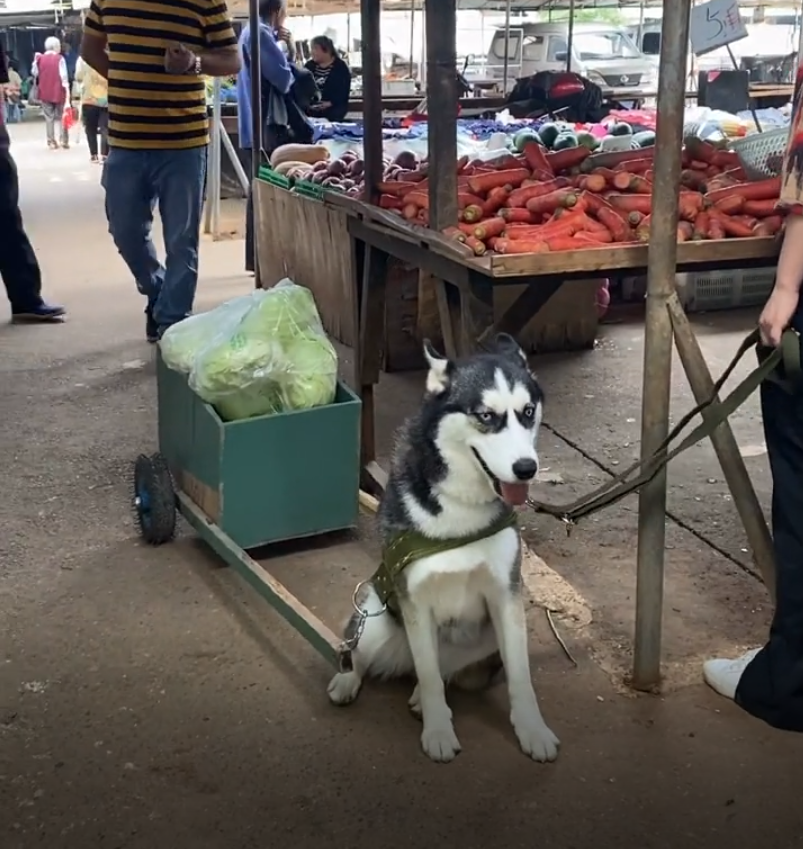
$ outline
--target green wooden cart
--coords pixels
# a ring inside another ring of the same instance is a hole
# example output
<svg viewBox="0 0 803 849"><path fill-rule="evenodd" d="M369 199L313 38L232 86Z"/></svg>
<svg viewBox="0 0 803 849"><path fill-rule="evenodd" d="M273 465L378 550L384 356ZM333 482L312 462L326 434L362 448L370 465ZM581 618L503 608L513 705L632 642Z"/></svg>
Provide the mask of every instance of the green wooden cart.
<svg viewBox="0 0 803 849"><path fill-rule="evenodd" d="M341 640L247 552L277 542L334 532L356 527L359 509L360 429L361 400L342 382L332 405L227 423L189 388L187 377L168 368L157 353L159 453L137 457L134 473L134 507L141 535L148 544L161 545L174 539L179 512L201 538L251 585L328 660L337 664Z"/></svg>

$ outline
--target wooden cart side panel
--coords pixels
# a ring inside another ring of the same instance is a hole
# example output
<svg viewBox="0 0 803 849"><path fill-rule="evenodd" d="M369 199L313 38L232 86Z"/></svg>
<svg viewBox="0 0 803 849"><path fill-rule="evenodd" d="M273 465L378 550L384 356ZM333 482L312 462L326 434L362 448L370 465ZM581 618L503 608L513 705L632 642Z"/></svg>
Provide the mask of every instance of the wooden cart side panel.
<svg viewBox="0 0 803 849"><path fill-rule="evenodd" d="M344 345L353 346L356 338L352 249L347 227L346 211L257 180L255 198L260 226L257 234L261 283L267 288L287 276L312 291L326 332Z"/></svg>
<svg viewBox="0 0 803 849"><path fill-rule="evenodd" d="M221 528L244 550L279 541L310 536L355 526L357 521L360 465L360 400L343 385L339 384L336 402L328 406L221 424L224 432L220 472L225 500Z"/></svg>

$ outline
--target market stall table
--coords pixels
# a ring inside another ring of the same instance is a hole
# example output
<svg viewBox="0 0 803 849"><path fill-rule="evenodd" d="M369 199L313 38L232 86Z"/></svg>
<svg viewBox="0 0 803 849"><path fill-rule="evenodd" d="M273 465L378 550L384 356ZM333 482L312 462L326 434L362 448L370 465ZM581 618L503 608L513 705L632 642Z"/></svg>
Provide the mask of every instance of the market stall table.
<svg viewBox="0 0 803 849"><path fill-rule="evenodd" d="M444 346L449 357L471 354L499 331L516 336L563 285L596 276L605 277L612 271L640 274L647 272L647 244L598 248L550 254L472 256L460 245L432 231L399 222L398 218L361 202L333 195L330 201L348 211L348 232L355 245L362 243L364 254L357 299L359 332L355 346L356 379L362 400L362 443L363 488L375 492L382 490L388 478L376 461L373 391L381 372L388 259L392 257L417 267L434 279ZM777 254L777 241L772 238L750 238L678 244L677 272L686 272L766 266ZM494 288L512 285L527 286L498 319L494 320L493 300Z"/></svg>

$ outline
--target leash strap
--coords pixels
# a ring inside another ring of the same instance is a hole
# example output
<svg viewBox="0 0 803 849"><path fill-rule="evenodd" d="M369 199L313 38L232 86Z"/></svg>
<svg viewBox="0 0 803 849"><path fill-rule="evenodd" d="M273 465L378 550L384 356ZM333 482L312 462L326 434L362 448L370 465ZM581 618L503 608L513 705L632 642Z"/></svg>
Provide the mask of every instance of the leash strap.
<svg viewBox="0 0 803 849"><path fill-rule="evenodd" d="M731 362L714 385L711 395L682 418L652 456L643 461L638 461L594 491L569 504L555 505L528 500L528 504L535 512L548 514L560 519L570 526L582 518L614 504L651 481L672 459L709 436L735 412L759 387L764 380L773 380L791 392L803 382L801 366L800 338L796 332L789 330L784 333L781 346L774 349L761 345L759 331L755 330L744 339ZM718 397L720 391L746 353L755 348L760 363L721 402ZM710 408L712 413L674 447L670 448L694 418Z"/></svg>

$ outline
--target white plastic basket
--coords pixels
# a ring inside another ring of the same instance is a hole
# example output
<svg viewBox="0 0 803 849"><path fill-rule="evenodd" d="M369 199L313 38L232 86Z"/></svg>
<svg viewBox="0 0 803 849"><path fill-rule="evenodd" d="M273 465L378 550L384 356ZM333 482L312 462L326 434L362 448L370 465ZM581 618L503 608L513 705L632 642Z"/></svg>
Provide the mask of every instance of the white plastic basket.
<svg viewBox="0 0 803 849"><path fill-rule="evenodd" d="M761 306L765 303L773 287L776 270L773 266L767 268L685 273L676 275L676 283L679 297L687 313L722 310L738 307Z"/></svg>
<svg viewBox="0 0 803 849"><path fill-rule="evenodd" d="M786 127L761 133L754 133L731 142L729 147L736 152L743 167L750 178L756 180L780 174L783 166L783 158L790 130Z"/></svg>

